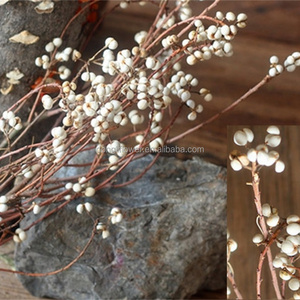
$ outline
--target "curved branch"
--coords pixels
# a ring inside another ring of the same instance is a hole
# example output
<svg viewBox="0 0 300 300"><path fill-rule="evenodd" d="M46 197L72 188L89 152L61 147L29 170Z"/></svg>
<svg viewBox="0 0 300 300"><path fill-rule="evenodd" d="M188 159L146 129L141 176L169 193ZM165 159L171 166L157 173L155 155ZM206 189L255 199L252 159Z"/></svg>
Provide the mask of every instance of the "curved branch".
<svg viewBox="0 0 300 300"><path fill-rule="evenodd" d="M63 267L54 271L43 273L32 273L20 271L12 270L8 269L0 268L0 271L12 273L22 275L33 277L43 277L57 274L64 271L68 269L78 261L84 254L90 245L96 233L96 225L98 224L98 220L97 218L94 222L93 230L91 235L88 241L82 250L77 257L73 259L70 263Z"/></svg>
<svg viewBox="0 0 300 300"><path fill-rule="evenodd" d="M272 77L268 75L266 75L262 80L242 96L235 101L230 105L224 109L200 124L190 129L179 135L168 140L167 143L171 143L180 139L192 133L210 123L211 123L221 116L234 108L244 100L254 93L260 88L270 81Z"/></svg>

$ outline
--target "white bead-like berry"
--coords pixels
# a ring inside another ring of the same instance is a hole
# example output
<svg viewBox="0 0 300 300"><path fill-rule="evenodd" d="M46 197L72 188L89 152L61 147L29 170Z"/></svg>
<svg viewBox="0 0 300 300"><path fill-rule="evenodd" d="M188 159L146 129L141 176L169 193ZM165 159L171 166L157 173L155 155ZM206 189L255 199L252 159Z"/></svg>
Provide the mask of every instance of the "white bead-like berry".
<svg viewBox="0 0 300 300"><path fill-rule="evenodd" d="M279 160L278 160L275 165L275 169L276 173L280 173L284 171L285 167L285 165L283 161Z"/></svg>

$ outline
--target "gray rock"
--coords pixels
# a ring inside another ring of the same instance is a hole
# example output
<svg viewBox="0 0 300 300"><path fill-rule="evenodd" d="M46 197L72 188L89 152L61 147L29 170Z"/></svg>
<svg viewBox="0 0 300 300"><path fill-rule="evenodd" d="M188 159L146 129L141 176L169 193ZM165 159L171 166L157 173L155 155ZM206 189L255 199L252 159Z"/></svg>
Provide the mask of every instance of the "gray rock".
<svg viewBox="0 0 300 300"><path fill-rule="evenodd" d="M94 205L91 216L102 218L105 222L112 206L120 207L125 219L118 225L110 225L110 237L104 240L97 234L83 257L69 269L56 275L44 277L35 277L19 276L22 283L34 296L62 299L140 299L185 298L194 294L200 289L220 289L226 285L226 170L198 159L183 161L172 158L160 157L153 167L139 180L131 185L120 188L110 188L97 193L92 201ZM79 215L76 211L76 205L83 199L78 199L28 231L28 239L17 247L15 255L16 269L28 272L48 272L61 268L75 258L87 242L91 233L93 222L87 214ZM116 178L117 182L124 182L140 173L153 157L149 156L133 162ZM37 217L30 214L22 222L21 227L25 227Z"/></svg>

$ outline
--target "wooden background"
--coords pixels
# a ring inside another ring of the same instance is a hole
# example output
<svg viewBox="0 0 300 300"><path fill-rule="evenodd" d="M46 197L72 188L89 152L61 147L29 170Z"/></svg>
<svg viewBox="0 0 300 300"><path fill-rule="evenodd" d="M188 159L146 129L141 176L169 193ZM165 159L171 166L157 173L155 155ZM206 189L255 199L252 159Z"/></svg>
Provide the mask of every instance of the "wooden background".
<svg viewBox="0 0 300 300"><path fill-rule="evenodd" d="M213 102L204 103L204 112L193 124L195 125L213 115L233 102L264 77L269 68L269 57L276 54L282 60L294 51L300 51L300 3L296 1L221 1L217 9L225 12L230 10L236 13L245 12L248 16L248 26L240 32L233 42L234 48L234 55L230 58L215 58L207 62L201 63L191 68L190 72L198 78L202 86L211 90L214 96ZM227 125L287 124L291 125L300 124L300 69L292 73L285 73L264 87L235 109L201 130L181 140L178 144L186 146L201 146L205 148L205 153L200 156L219 165L226 166L227 154ZM254 223L254 214L251 191L244 184L249 178L245 172L237 174L229 171L228 176L229 187L228 194L228 226L233 236L239 243L239 250L232 256L232 263L237 273L241 274L237 281L246 299L255 299L253 282L255 258L259 251L251 242L251 236L257 232ZM286 215L299 210L298 198L300 185L297 175L297 165L293 159L298 152L298 145L291 143L299 138L298 128L291 130L282 128L283 132L283 144L280 149L280 153L288 152L282 156L288 164L286 172L280 174L268 173L262 187L267 189L263 196L268 201L275 201L280 213ZM110 17L91 42L87 54L92 53L102 45L104 39L108 36L113 36L120 40L120 47L130 44L137 29L148 29L155 11L149 8L145 9L135 5L132 9L119 11ZM14 275L0 273L0 299L37 299L30 296L24 291ZM173 136L191 125L182 114L174 128ZM201 11L208 2L191 1L194 9ZM225 298L217 294L202 294L201 299L214 298ZM249 235L247 240L241 239Z"/></svg>

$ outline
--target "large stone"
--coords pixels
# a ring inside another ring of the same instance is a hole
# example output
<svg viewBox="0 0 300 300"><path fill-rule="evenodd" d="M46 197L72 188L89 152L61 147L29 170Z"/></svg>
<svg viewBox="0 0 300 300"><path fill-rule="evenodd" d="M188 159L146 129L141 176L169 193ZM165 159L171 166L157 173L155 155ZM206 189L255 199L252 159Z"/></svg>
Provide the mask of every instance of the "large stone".
<svg viewBox="0 0 300 300"><path fill-rule="evenodd" d="M102 217L106 220L112 206L120 207L125 219L118 225L111 225L109 238L103 240L101 234L97 235L83 257L69 269L59 274L45 277L34 277L20 276L21 283L35 296L63 299L134 299L185 298L194 294L200 289L218 289L226 286L226 173L225 169L205 162L198 158L192 160L182 161L172 158L160 157L151 169L141 179L130 185L120 188L109 188L100 192L91 200L94 204L92 214L95 218ZM16 269L28 272L48 272L58 269L67 264L77 256L88 240L92 230L93 222L87 214L79 215L76 211L76 205L83 199L78 199L28 231L28 239L17 247L15 255ZM149 156L133 162L117 177L117 182L124 182L140 173L153 158L150 154ZM28 213L20 225L24 228L37 217Z"/></svg>

